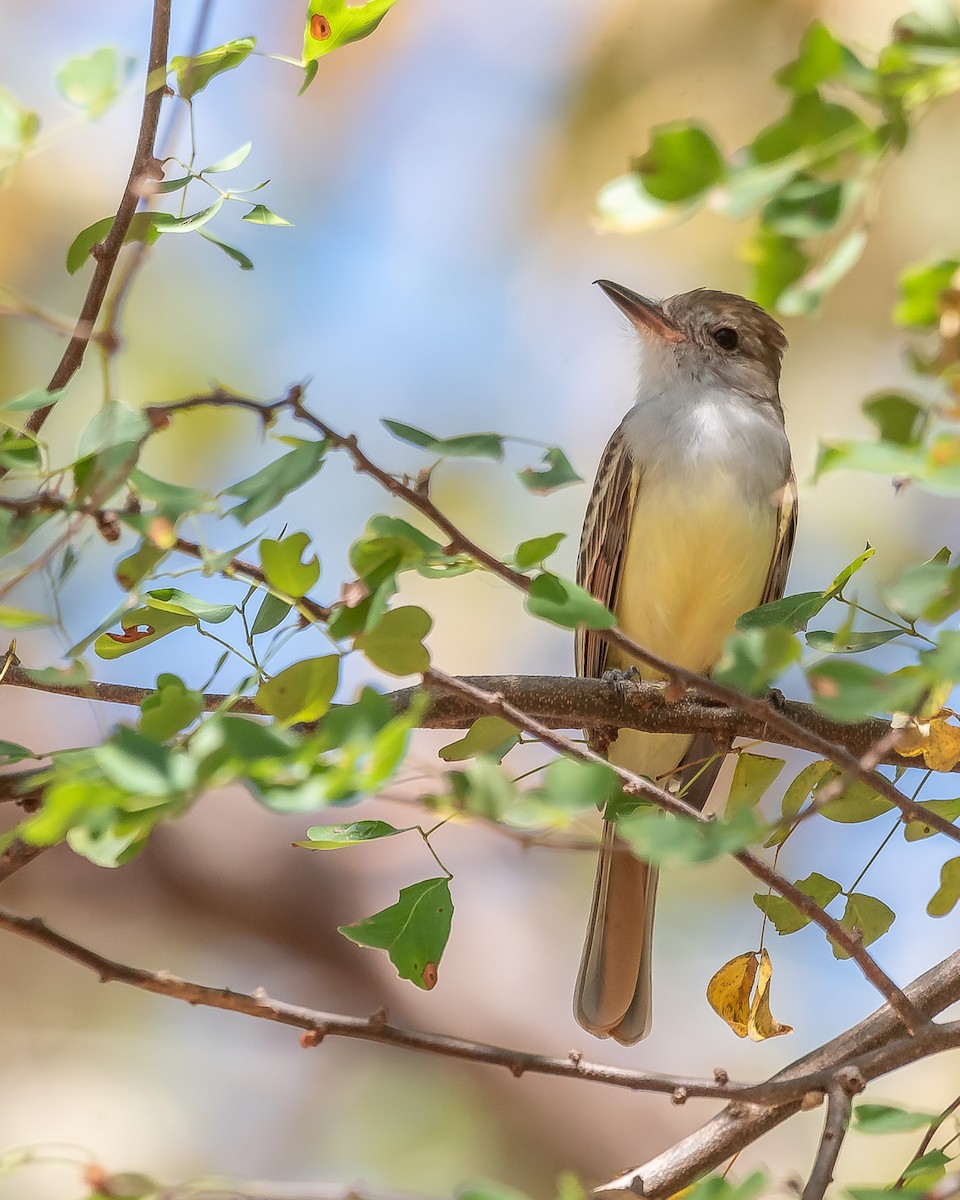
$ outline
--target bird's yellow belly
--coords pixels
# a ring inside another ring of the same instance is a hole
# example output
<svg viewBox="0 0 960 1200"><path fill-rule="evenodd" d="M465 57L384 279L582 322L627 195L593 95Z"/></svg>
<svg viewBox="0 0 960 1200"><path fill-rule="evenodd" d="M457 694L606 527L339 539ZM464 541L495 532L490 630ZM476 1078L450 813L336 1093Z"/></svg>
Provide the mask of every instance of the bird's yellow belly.
<svg viewBox="0 0 960 1200"><path fill-rule="evenodd" d="M643 482L631 524L615 611L621 628L640 645L671 661L701 673L709 671L718 660L726 637L733 631L737 617L760 602L773 551L776 532L776 510L773 503L749 504L732 475L704 473L700 478ZM666 776L677 766L691 740L689 736L649 734L623 730L609 752L611 761L652 778ZM657 677L650 668L621 657L612 664L623 668L635 664L646 679Z"/></svg>

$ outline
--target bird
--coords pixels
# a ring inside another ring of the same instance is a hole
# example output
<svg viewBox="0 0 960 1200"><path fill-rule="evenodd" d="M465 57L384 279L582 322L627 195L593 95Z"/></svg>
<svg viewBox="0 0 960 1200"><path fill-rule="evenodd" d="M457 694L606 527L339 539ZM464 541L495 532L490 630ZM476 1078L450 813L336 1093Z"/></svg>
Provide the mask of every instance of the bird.
<svg viewBox="0 0 960 1200"><path fill-rule="evenodd" d="M596 283L634 327L641 348L638 397L605 446L586 511L577 564L577 583L614 612L620 629L641 646L678 665L706 675L715 666L740 614L783 595L797 528L796 481L779 392L781 362L787 343L782 327L761 306L739 295L702 288L656 302L607 279ZM629 1045L648 1035L652 1022L652 943L658 872L656 866L637 860L617 834L614 820L604 821L592 903L574 999L575 1019L588 1032ZM605 749L608 760L673 790L702 811L725 756L710 736L621 730ZM580 627L574 644L578 676L657 679L657 672L608 646L597 631ZM602 750L605 739L586 729L587 741Z"/></svg>

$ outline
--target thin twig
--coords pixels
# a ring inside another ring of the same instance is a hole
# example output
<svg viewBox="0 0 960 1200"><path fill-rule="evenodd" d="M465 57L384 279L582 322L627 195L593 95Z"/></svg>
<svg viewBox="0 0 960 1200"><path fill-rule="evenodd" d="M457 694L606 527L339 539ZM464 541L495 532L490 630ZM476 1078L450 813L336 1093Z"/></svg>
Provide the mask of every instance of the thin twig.
<svg viewBox="0 0 960 1200"><path fill-rule="evenodd" d="M563 1057L551 1057L444 1035L391 1026L383 1009L368 1017L354 1017L309 1009L274 1000L260 990L252 994L207 986L178 978L167 971L152 972L114 961L49 928L39 917L23 917L0 908L0 927L56 952L94 972L102 982L117 982L194 1005L221 1009L304 1030L301 1045L312 1048L330 1035L378 1043L465 1061L506 1068L517 1078L529 1073L589 1081L637 1091L668 1095L678 1104L694 1098L730 1098L740 1105L763 1106L777 1112L787 1104L817 1104L836 1079L836 1065L803 1074L784 1072L769 1082L754 1084L733 1083L719 1070L711 1081L586 1063L577 1051ZM890 1045L868 1052L877 1041L866 1036L882 1011L836 1040L844 1043L847 1060L867 1081L928 1055L960 1045L960 1022L939 1026L927 1025L918 1038L896 1037L898 1025L889 1023L884 1031Z"/></svg>
<svg viewBox="0 0 960 1200"><path fill-rule="evenodd" d="M833 1172L849 1125L853 1097L864 1089L864 1080L854 1068L846 1067L838 1071L835 1082L828 1091L826 1115L814 1165L800 1200L823 1200L826 1189L833 1180Z"/></svg>
<svg viewBox="0 0 960 1200"><path fill-rule="evenodd" d="M893 1186L896 1191L902 1189L907 1180L907 1171L910 1165L922 1157L927 1151L934 1137L942 1126L960 1107L960 1094L937 1116L925 1133L918 1147L904 1171L897 1180Z"/></svg>
<svg viewBox="0 0 960 1200"><path fill-rule="evenodd" d="M143 106L137 142L128 178L111 229L96 253L95 269L71 338L46 388L49 393L64 388L81 365L98 318L123 244L147 181L156 176L153 153L162 100L165 90L171 8L171 0L155 0ZM27 422L27 429L34 433L40 430L53 407L48 404L34 410Z"/></svg>

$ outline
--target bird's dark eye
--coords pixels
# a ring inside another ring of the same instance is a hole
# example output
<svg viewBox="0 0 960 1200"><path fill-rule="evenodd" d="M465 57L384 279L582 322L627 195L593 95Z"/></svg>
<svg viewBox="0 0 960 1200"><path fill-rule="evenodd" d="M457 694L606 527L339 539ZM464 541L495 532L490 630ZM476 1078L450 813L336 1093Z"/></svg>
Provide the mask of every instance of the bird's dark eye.
<svg viewBox="0 0 960 1200"><path fill-rule="evenodd" d="M712 331L711 335L716 343L721 349L729 351L737 348L739 341L739 336L736 330L732 327L724 326Z"/></svg>

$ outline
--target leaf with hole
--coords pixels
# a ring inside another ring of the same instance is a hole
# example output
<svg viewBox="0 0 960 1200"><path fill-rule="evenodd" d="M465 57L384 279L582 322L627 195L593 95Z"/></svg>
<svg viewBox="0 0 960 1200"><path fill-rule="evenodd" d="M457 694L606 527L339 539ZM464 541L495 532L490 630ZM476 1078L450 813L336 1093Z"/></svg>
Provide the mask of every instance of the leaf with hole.
<svg viewBox="0 0 960 1200"><path fill-rule="evenodd" d="M396 904L358 923L338 927L339 932L358 945L386 950L400 977L409 980L422 989L429 990L436 985L438 967L449 936L453 911L448 880L444 878L432 878L402 889Z"/></svg>

